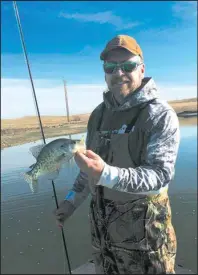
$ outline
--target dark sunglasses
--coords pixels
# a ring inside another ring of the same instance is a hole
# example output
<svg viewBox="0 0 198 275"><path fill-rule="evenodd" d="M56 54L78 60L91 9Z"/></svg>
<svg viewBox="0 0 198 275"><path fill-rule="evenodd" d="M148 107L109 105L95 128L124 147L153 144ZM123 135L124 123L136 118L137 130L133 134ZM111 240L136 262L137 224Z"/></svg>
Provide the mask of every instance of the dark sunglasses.
<svg viewBox="0 0 198 275"><path fill-rule="evenodd" d="M126 61L128 62L121 63L117 63L105 62L103 65L103 66L105 73L110 74L114 73L116 68L120 68L124 73L130 73L134 70L140 65L143 63L138 63L130 61Z"/></svg>

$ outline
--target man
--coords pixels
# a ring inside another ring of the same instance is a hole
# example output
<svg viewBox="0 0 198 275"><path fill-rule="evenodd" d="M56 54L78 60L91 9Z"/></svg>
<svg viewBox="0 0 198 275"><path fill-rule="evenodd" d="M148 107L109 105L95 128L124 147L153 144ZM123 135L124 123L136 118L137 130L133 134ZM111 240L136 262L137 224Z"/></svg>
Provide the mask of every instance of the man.
<svg viewBox="0 0 198 275"><path fill-rule="evenodd" d="M92 113L88 122L87 139L87 149L85 153L76 153L75 160L81 170L73 186L60 206L55 212L59 224L63 225L64 222L87 197L90 192L92 197L90 208L91 235L93 251L93 256L97 274L175 274L174 268L176 252L176 237L171 221L171 213L168 195L169 184L174 175L174 170L179 144L179 126L177 116L173 109L166 103L157 98L157 89L152 78L144 77L145 69L142 51L134 38L124 35L119 35L112 39L106 46L101 55L108 91L104 93L104 100Z"/></svg>

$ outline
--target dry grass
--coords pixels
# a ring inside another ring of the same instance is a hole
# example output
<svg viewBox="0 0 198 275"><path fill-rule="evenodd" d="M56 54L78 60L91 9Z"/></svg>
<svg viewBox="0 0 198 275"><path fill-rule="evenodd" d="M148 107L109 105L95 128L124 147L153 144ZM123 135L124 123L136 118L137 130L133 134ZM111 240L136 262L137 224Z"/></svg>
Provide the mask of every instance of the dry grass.
<svg viewBox="0 0 198 275"><path fill-rule="evenodd" d="M181 100L173 101L169 101L169 103L174 109L177 113L178 113L186 111L193 112L191 111L197 112L198 107L197 104L197 98L190 98L192 99Z"/></svg>
<svg viewBox="0 0 198 275"><path fill-rule="evenodd" d="M1 149L12 146L26 143L31 142L38 140L42 138L40 131L39 122L37 117L33 116L24 117L15 119L3 119L1 122ZM69 118L70 122L68 124L66 116L43 116L41 119L44 132L46 138L61 136L80 133L86 131L88 121L90 114L83 114L81 115L76 115Z"/></svg>
<svg viewBox="0 0 198 275"><path fill-rule="evenodd" d="M29 116L15 119L1 119L1 149L8 147L38 140L42 138L41 136L38 119L34 116ZM67 116L43 116L41 119L46 139L47 138L58 136L86 132L87 124L90 114L82 114L80 115L75 115L70 117L70 123L67 122ZM192 98L192 99L173 101L168 102L175 110L178 113L185 111L193 112L191 111L197 112L197 98ZM193 118L180 118L181 124L183 125L191 123L195 123L197 118L195 117Z"/></svg>
<svg viewBox="0 0 198 275"><path fill-rule="evenodd" d="M53 127L53 126L57 127L64 126L76 123L87 123L87 122L89 118L90 114L84 114L80 115L70 116L69 121L70 119L70 123L67 122L67 117L65 116L42 116L41 120L42 122L43 127ZM35 116L28 116L24 117L15 119L2 119L1 122L1 128L4 129L39 129L39 125L38 118Z"/></svg>

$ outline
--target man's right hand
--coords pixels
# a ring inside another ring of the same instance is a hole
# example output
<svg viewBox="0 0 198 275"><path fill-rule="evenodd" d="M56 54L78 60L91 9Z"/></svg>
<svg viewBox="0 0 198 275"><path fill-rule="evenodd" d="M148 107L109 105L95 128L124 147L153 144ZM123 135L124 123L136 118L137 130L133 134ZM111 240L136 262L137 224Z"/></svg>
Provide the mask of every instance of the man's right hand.
<svg viewBox="0 0 198 275"><path fill-rule="evenodd" d="M66 200L65 200L61 202L60 201L59 208L54 210L54 214L56 218L57 222L60 227L63 227L65 220L71 216L75 210L75 208L72 203Z"/></svg>

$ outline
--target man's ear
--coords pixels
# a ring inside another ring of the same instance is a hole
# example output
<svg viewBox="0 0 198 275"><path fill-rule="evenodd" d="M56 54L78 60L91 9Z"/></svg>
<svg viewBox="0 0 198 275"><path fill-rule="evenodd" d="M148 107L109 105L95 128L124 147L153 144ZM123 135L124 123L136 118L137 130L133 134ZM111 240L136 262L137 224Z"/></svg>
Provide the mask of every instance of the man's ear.
<svg viewBox="0 0 198 275"><path fill-rule="evenodd" d="M141 66L141 71L144 75L145 71L145 66L144 62Z"/></svg>
<svg viewBox="0 0 198 275"><path fill-rule="evenodd" d="M145 75L145 65L144 62L141 66L141 70L142 78L143 79Z"/></svg>

